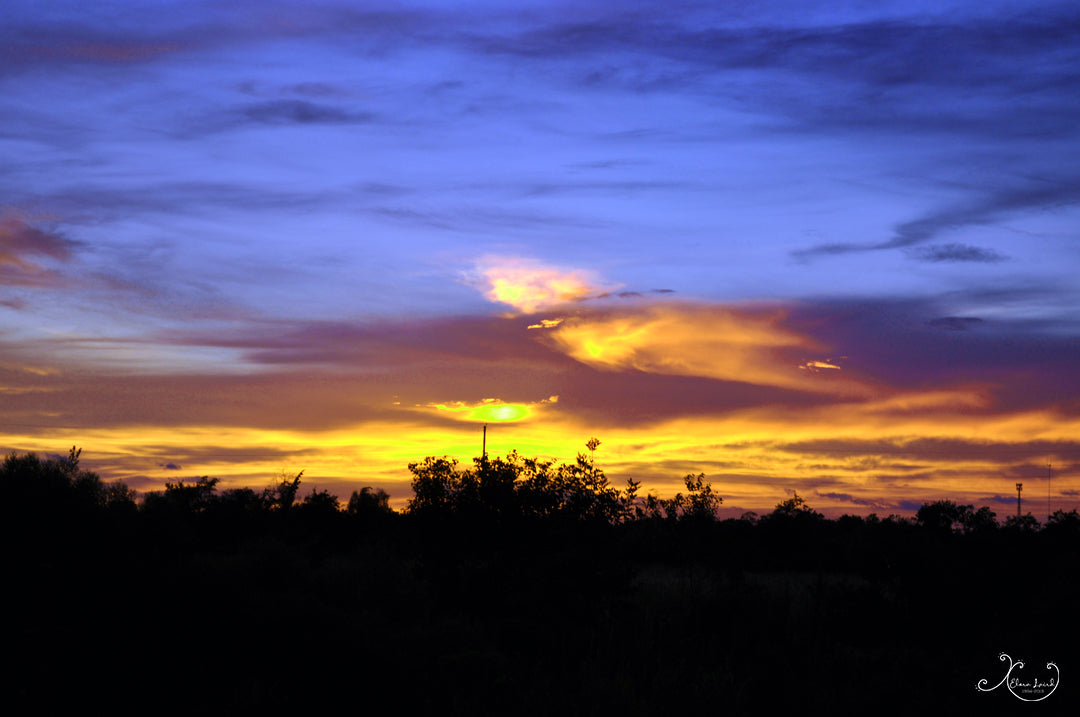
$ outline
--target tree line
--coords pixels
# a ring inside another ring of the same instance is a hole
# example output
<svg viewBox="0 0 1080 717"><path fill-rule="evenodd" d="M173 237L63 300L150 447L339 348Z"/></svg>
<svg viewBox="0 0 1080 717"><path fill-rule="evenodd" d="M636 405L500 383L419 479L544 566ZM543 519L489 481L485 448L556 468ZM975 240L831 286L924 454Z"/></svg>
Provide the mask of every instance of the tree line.
<svg viewBox="0 0 1080 717"><path fill-rule="evenodd" d="M594 458L599 441L594 438L585 443L588 450L569 463L523 457L513 450L504 457L474 457L471 467L464 467L454 458L430 456L408 465L413 493L402 514L416 520L491 523L542 521L613 525L634 521L715 522L723 502L703 473L684 476L685 490L665 499L653 494L639 495L640 483L630 478L622 488L612 485ZM81 449L72 447L66 457L40 458L36 453L9 454L0 466L0 494L5 505L26 517L48 512L100 513L117 517L137 513L165 518L208 514L224 518L291 515L316 520L342 515L356 518L385 519L396 514L384 489L368 486L353 491L346 501L315 487L302 496L300 488L304 472L283 475L261 490L245 487L219 490L220 479L204 476L192 481L166 482L163 490L149 491L142 498L122 481L104 482L97 473L80 468ZM1043 525L1031 513L1008 516L1002 523L991 509L944 499L923 504L912 517L842 516L841 520L915 525L936 533L983 534L1001 529L1012 533L1032 533L1042 530L1080 532L1080 516L1076 509L1055 511ZM792 497L778 502L772 512L761 516L749 511L738 519L748 524L794 521L804 525L828 521L795 492Z"/></svg>

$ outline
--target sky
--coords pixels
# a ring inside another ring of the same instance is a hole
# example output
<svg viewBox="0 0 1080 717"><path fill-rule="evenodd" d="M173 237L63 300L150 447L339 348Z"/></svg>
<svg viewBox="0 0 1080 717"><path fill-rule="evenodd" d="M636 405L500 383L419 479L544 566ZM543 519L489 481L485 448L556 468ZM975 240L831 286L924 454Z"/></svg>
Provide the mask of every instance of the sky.
<svg viewBox="0 0 1080 717"><path fill-rule="evenodd" d="M345 496L365 484L383 487L399 508L410 495L408 464L428 456L477 457L486 424L488 451L571 461L596 436L596 460L617 486L632 477L658 495L671 495L687 474L705 473L729 515L767 511L796 492L822 513L909 514L927 500L948 499L1015 513L1017 481L1034 516L1080 503L1080 6L1053 2L456 2L7 0L0 17L0 451L59 453L82 446L84 466L143 491L209 474L227 487L260 487L304 469L304 483Z"/></svg>

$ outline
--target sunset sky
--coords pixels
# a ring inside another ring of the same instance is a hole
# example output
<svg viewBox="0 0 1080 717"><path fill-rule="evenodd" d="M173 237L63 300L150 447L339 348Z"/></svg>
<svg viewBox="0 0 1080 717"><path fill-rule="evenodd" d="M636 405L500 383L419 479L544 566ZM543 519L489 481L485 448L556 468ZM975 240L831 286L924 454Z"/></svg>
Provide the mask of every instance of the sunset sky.
<svg viewBox="0 0 1080 717"><path fill-rule="evenodd" d="M827 515L909 513L924 501L946 498L1014 513L1018 480L1032 514L1078 507L1080 489L1080 9L1075 2L639 2L51 1L7 0L0 11L0 450L60 453L81 445L84 466L141 490L212 474L226 487L267 485L285 470L343 497L364 484L386 488L399 508L410 494L407 464L429 455L476 456L485 423L489 451L570 460L595 435L597 461L617 485L632 477L668 496L688 473L706 473L729 515L767 511L795 491Z"/></svg>

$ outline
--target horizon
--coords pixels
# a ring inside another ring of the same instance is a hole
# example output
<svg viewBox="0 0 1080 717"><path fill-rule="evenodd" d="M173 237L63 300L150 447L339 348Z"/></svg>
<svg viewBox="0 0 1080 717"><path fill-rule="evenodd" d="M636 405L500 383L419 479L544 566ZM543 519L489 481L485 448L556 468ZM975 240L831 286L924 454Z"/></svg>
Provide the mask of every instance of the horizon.
<svg viewBox="0 0 1080 717"><path fill-rule="evenodd" d="M1035 517L1080 506L1080 243L1080 77L1080 9L1069 3L760 3L745 9L705 3L500 3L350 2L101 2L92 7L64 0L48 6L16 1L0 31L6 62L0 73L0 355L0 451L53 455L79 445L85 467L144 492L207 474L229 487L263 487L284 471L341 496L368 484L385 489L399 509L410 494L408 463L443 454L467 464L480 453L484 424L488 452L570 461L596 436L596 462L616 486L631 478L664 497L679 490L685 475L703 473L723 499L722 516L767 512L796 491L825 516L911 514L923 503L946 499L1009 515L1022 481L1024 505Z"/></svg>

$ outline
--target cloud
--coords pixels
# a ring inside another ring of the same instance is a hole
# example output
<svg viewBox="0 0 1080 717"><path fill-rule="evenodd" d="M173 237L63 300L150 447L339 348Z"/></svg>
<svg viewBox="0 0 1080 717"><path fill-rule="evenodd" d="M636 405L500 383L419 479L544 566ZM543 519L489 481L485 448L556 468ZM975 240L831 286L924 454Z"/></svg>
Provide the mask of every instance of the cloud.
<svg viewBox="0 0 1080 717"><path fill-rule="evenodd" d="M1001 466L1027 465L1030 461L1056 455L1061 460L1075 460L1080 458L1080 441L1046 440L1000 440L930 437L926 438L897 438L886 440L836 439L822 439L789 443L775 443L774 449L803 456L819 455L849 458L862 457L904 459L918 462L908 467L915 469L933 463L972 461L995 465L999 471ZM1045 476L1045 466L1040 469Z"/></svg>
<svg viewBox="0 0 1080 717"><path fill-rule="evenodd" d="M543 329L548 329L557 327L565 319L560 318L556 319L543 319L539 322L535 324L531 324L526 327L530 330Z"/></svg>
<svg viewBox="0 0 1080 717"><path fill-rule="evenodd" d="M860 506L872 508L876 510L894 509L900 506L892 502L879 499L860 498L849 493L815 491L815 495L830 500L847 503Z"/></svg>
<svg viewBox="0 0 1080 717"><path fill-rule="evenodd" d="M1014 410L1024 406L1056 405L1069 412L1080 410L1080 406L1071 406L1067 397L1080 390L1080 378L1072 368L1080 351L1080 340L1075 337L1075 325L1058 319L1042 322L1032 318L1035 306L1058 300L1054 287L1013 288L1003 285L992 291L957 292L926 299L800 302L788 304L788 327L812 336L819 343L849 357L847 364L895 390L934 389L944 386L965 387L992 397L991 405ZM994 321L949 313L949 309L994 310ZM1021 390L1017 376L1040 376Z"/></svg>
<svg viewBox="0 0 1080 717"><path fill-rule="evenodd" d="M40 229L30 224L14 212L3 210L0 214L0 285L37 286L48 286L56 283L61 279L58 273L39 264L40 259L53 260L57 262L66 262L71 260L74 250L79 244L66 238L61 234Z"/></svg>
<svg viewBox="0 0 1080 717"><path fill-rule="evenodd" d="M833 363L831 363L831 359L825 361L819 360L815 360L807 362L799 366L800 369L815 372L822 370L842 370L840 366Z"/></svg>
<svg viewBox="0 0 1080 717"><path fill-rule="evenodd" d="M852 380L842 379L825 381L798 369L809 364L798 356L808 352L819 353L823 348L808 335L798 333L786 324L786 313L779 307L740 308L685 304L664 304L619 311L587 313L569 318L544 336L557 348L582 363L608 370L629 370L670 375L690 376L815 392L836 393L865 393L867 388Z"/></svg>
<svg viewBox="0 0 1080 717"><path fill-rule="evenodd" d="M0 76L44 65L131 65L145 63L190 48L191 44L179 35L168 37L151 37L138 33L125 34L121 31L107 31L77 22L65 23L44 23L34 21L24 23L12 22L0 30L0 43L11 49L5 55L4 67L0 68Z"/></svg>
<svg viewBox="0 0 1080 717"><path fill-rule="evenodd" d="M1055 209L1080 202L1080 175L1044 178L1024 186L983 189L973 188L967 191L973 198L959 201L898 225L892 238L879 242L857 243L830 243L793 251L791 256L800 260L807 260L818 256L841 255L850 253L909 248L936 238L941 234L972 226L986 225L1005 216L1036 210ZM924 261L958 261L991 263L1002 261L1008 258L996 252L956 243L950 243L913 253L914 257Z"/></svg>
<svg viewBox="0 0 1080 717"><path fill-rule="evenodd" d="M929 246L912 253L912 257L925 262L961 262L994 263L1005 261L1007 257L995 251L958 243L950 243L942 245Z"/></svg>
<svg viewBox="0 0 1080 717"><path fill-rule="evenodd" d="M26 255L43 256L65 261L71 258L73 250L78 244L65 238L59 234L42 230L27 223L24 219L9 211L2 211L0 215L0 263L25 267L29 264L22 258Z"/></svg>
<svg viewBox="0 0 1080 717"><path fill-rule="evenodd" d="M999 494L997 495L982 496L977 499L977 503L992 503L1000 505L1017 505L1017 496L1003 496Z"/></svg>
<svg viewBox="0 0 1080 717"><path fill-rule="evenodd" d="M603 292L602 284L588 272L580 270L568 270L547 266L531 260L492 257L482 261L480 271L488 285L484 295L491 301L506 304L526 314L584 299L599 292Z"/></svg>
<svg viewBox="0 0 1080 717"><path fill-rule="evenodd" d="M255 122L280 125L287 124L347 124L366 123L374 120L374 114L351 112L336 106L300 100L277 100L249 105L240 110L240 115Z"/></svg>

